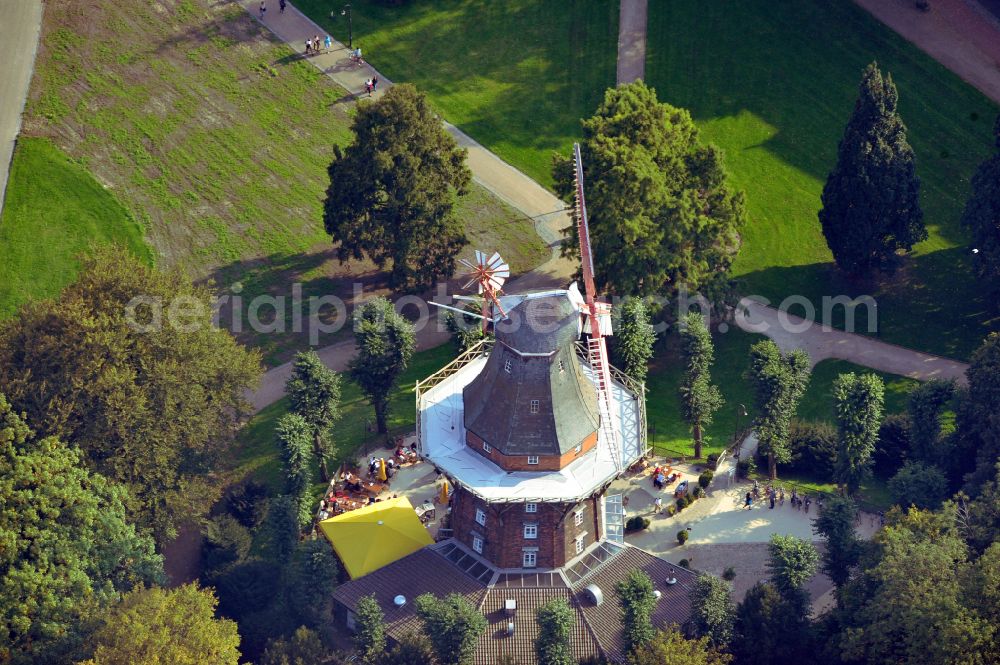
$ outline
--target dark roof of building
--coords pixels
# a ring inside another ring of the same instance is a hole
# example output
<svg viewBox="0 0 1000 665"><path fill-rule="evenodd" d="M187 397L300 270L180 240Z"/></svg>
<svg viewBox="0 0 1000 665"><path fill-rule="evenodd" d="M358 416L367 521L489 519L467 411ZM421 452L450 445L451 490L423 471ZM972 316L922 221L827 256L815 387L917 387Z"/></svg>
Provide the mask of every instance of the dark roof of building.
<svg viewBox="0 0 1000 665"><path fill-rule="evenodd" d="M495 324L495 337L498 342L522 354L548 354L576 340L579 335L580 314L565 294L525 299L508 313L508 318Z"/></svg>
<svg viewBox="0 0 1000 665"><path fill-rule="evenodd" d="M594 636L600 644L607 658L613 662L623 662L626 655L622 652L623 636L620 608L615 596L615 585L626 578L631 570L642 570L648 574L657 590L662 594L655 607L652 619L654 627L660 629L671 624L683 625L689 618L691 609L690 592L697 576L691 571L672 564L635 547L626 546L622 551L607 559L587 575L573 585L574 596ZM590 585L597 585L605 598L601 604L595 606L585 589ZM677 579L676 584L667 584L667 579Z"/></svg>
<svg viewBox="0 0 1000 665"><path fill-rule="evenodd" d="M672 623L684 624L690 613L689 594L695 579L695 574L631 546L598 546L602 553L592 561L588 571L568 588L559 573L547 571L500 574L494 586L488 587L469 575L470 567L454 560L465 549L447 542L444 547L423 549L383 568L337 588L333 594L335 600L352 610L361 597L374 593L385 616L387 633L393 640L422 629L412 602L417 595L430 592L440 597L452 593L461 594L481 610L489 623L486 633L478 641L475 665L491 665L504 655L511 655L522 663L535 662L534 643L538 630L535 613L539 606L556 598L566 598L577 617L571 635L571 645L576 659L603 653L611 662L623 662L621 615L613 588L634 569L644 569L662 595L654 609L653 622L658 629ZM601 589L605 600L599 605L594 606L585 590L592 583ZM513 634L508 634L508 616L504 607L509 598L516 602ZM402 608L396 607L393 600L399 594L408 600ZM673 586L666 583L668 577L678 580Z"/></svg>
<svg viewBox="0 0 1000 665"><path fill-rule="evenodd" d="M558 329L550 333L541 325L521 325L514 331L503 334L498 327L496 344L481 372L463 389L464 421L466 428L505 455L563 455L579 445L598 430L599 418L595 386L584 375L575 352L579 316L566 296L527 300L512 311L512 317L528 304L555 301L554 307L563 318L557 321ZM552 353L545 356L522 356L512 348L533 353ZM541 313L533 318L545 318Z"/></svg>

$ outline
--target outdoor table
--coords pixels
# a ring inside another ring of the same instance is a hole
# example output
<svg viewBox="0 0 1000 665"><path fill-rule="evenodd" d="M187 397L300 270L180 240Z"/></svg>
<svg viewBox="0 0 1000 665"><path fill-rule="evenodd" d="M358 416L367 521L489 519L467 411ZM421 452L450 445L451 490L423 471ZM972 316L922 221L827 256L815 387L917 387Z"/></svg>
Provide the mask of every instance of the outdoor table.
<svg viewBox="0 0 1000 665"><path fill-rule="evenodd" d="M388 486L386 484L374 482L367 482L363 484L363 490L372 496L376 496L387 489Z"/></svg>
<svg viewBox="0 0 1000 665"><path fill-rule="evenodd" d="M420 505L415 510L419 519L423 522L430 521L436 517L436 509L434 505L431 501L426 501Z"/></svg>

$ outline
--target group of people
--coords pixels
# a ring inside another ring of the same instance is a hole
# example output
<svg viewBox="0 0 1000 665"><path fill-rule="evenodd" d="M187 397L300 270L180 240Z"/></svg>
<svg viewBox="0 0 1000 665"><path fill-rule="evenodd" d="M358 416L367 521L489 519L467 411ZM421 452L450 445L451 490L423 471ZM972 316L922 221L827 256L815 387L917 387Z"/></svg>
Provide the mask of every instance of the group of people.
<svg viewBox="0 0 1000 665"><path fill-rule="evenodd" d="M332 38L327 34L322 42L317 34L316 35L310 39L307 39L305 43L305 56L320 54L321 49L330 50L332 46Z"/></svg>
<svg viewBox="0 0 1000 665"><path fill-rule="evenodd" d="M651 475L652 480L655 489L661 490L666 486L671 484L680 477L680 473L672 472L667 477L666 472L671 470L660 466L656 466Z"/></svg>
<svg viewBox="0 0 1000 665"><path fill-rule="evenodd" d="M370 78L366 80L365 84L365 88L367 92L369 97L376 91L378 83L378 78L377 73Z"/></svg>
<svg viewBox="0 0 1000 665"><path fill-rule="evenodd" d="M266 6L266 0L261 0L259 7L259 17L263 20L266 14L267 7ZM287 4L287 0L279 0L279 13L284 14Z"/></svg>

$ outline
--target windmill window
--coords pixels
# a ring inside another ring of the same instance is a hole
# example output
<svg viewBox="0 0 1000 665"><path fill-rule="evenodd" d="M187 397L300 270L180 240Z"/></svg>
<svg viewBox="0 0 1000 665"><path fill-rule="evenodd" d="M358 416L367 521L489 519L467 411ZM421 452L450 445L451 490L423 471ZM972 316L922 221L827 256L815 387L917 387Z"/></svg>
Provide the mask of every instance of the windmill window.
<svg viewBox="0 0 1000 665"><path fill-rule="evenodd" d="M582 553L584 546L584 540L585 534L578 536L575 540L575 550L577 554Z"/></svg>
<svg viewBox="0 0 1000 665"><path fill-rule="evenodd" d="M537 503L525 503L525 513L537 513L537 507L538 509Z"/></svg>
<svg viewBox="0 0 1000 665"><path fill-rule="evenodd" d="M582 508L575 512L574 519L575 526L579 526L583 524L583 516L584 512Z"/></svg>
<svg viewBox="0 0 1000 665"><path fill-rule="evenodd" d="M539 464L539 457L536 455L529 455L528 458L527 463L530 465L535 465Z"/></svg>
<svg viewBox="0 0 1000 665"><path fill-rule="evenodd" d="M492 451L492 447L487 443L483 441L483 446L482 444L483 449L486 453L490 453Z"/></svg>
<svg viewBox="0 0 1000 665"><path fill-rule="evenodd" d="M574 450L575 454L580 454L582 451L582 444L580 444L576 446Z"/></svg>
<svg viewBox="0 0 1000 665"><path fill-rule="evenodd" d="M484 540L478 535L473 535L472 542L472 547L474 551L481 554L483 551Z"/></svg>
<svg viewBox="0 0 1000 665"><path fill-rule="evenodd" d="M536 539L538 535L538 527L537 523L524 523L524 539Z"/></svg>
<svg viewBox="0 0 1000 665"><path fill-rule="evenodd" d="M510 373L511 373L512 366L512 362L510 359L506 359L504 364L504 368L505 372Z"/></svg>
<svg viewBox="0 0 1000 665"><path fill-rule="evenodd" d="M539 412L540 400L530 400L530 406L529 404L530 413L535 414Z"/></svg>
<svg viewBox="0 0 1000 665"><path fill-rule="evenodd" d="M560 373L564 372L565 370L564 360L559 360L558 363L558 369Z"/></svg>
<svg viewBox="0 0 1000 665"><path fill-rule="evenodd" d="M481 509L476 508L475 521L479 524L485 526L486 522L486 516L485 512Z"/></svg>
<svg viewBox="0 0 1000 665"><path fill-rule="evenodd" d="M533 548L527 549L523 549L522 564L524 568L534 568L537 564L537 549Z"/></svg>

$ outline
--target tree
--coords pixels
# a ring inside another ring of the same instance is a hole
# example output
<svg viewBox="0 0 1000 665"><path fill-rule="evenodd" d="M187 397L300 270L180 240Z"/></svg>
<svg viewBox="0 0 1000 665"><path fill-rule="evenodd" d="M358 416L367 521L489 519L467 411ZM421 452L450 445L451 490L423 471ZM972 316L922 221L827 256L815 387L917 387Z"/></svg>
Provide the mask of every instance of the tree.
<svg viewBox="0 0 1000 665"><path fill-rule="evenodd" d="M323 644L318 634L302 625L295 631L290 640L280 639L270 641L257 665L330 665L329 651Z"/></svg>
<svg viewBox="0 0 1000 665"><path fill-rule="evenodd" d="M312 518L315 507L311 495L311 488L313 472L313 429L303 417L296 413L287 413L280 418L276 425L275 430L286 478L286 493L295 502L298 525L308 524Z"/></svg>
<svg viewBox="0 0 1000 665"><path fill-rule="evenodd" d="M707 573L700 573L690 594L691 602L691 622L696 635L707 639L714 647L725 648L731 639L735 617L735 609L731 598L732 586L726 581Z"/></svg>
<svg viewBox="0 0 1000 665"><path fill-rule="evenodd" d="M82 451L87 464L108 479L127 485L134 500L128 507L140 527L152 527L159 545L175 536L176 523L203 515L219 496L219 483L208 475L230 452L238 426L248 408L245 396L260 376L260 356L238 344L233 337L212 327L212 294L207 288L195 287L179 273L150 269L122 249L107 247L82 258L80 276L55 299L24 305L17 317L0 324L0 381L15 411L24 412L42 437L52 435Z"/></svg>
<svg viewBox="0 0 1000 665"><path fill-rule="evenodd" d="M910 251L915 244L928 238L918 198L920 182L915 172L914 154L906 139L906 129L897 112L898 93L890 75L883 77L876 64L872 63L865 69L859 89L859 96L838 148L837 162L827 179L822 195L822 207L819 218L826 239L838 267L851 275L867 275L876 269L893 270L897 261L897 251Z"/></svg>
<svg viewBox="0 0 1000 665"><path fill-rule="evenodd" d="M750 365L745 375L752 385L755 395L756 416L754 420L754 426L758 439L760 452L768 456L769 478L776 479L778 463L786 463L790 460L789 437L790 423L798 404L808 385L810 373L809 357L804 351L796 350L784 355L773 341L765 340L752 345L750 355Z"/></svg>
<svg viewBox="0 0 1000 665"><path fill-rule="evenodd" d="M289 397L292 412L301 416L308 424L312 432L315 456L319 463L324 481L330 478L327 465L334 456L331 429L340 416L339 410L341 391L339 375L325 366L315 351L311 351L297 353L293 363L293 373L286 383L286 392Z"/></svg>
<svg viewBox="0 0 1000 665"><path fill-rule="evenodd" d="M539 665L576 665L576 660L573 656L570 640L573 627L575 623L574 611L564 598L556 598L539 607L536 611L536 620L539 626L539 631L535 641L535 651Z"/></svg>
<svg viewBox="0 0 1000 665"><path fill-rule="evenodd" d="M984 484L976 498L970 501L963 495L959 495L962 534L969 545L975 552L981 553L995 541L1000 533L1000 461L995 466L995 474L994 479Z"/></svg>
<svg viewBox="0 0 1000 665"><path fill-rule="evenodd" d="M703 428L711 424L715 413L724 402L719 388L711 383L710 369L714 359L714 349L710 332L701 313L691 312L682 317L680 328L683 355L685 363L685 372L680 389L684 418L692 429L696 458L702 458Z"/></svg>
<svg viewBox="0 0 1000 665"><path fill-rule="evenodd" d="M356 625L355 640L355 645L362 662L368 665L375 665L385 652L386 644L386 637L384 615L373 593L372 594L359 599L355 608Z"/></svg>
<svg viewBox="0 0 1000 665"><path fill-rule="evenodd" d="M310 628L319 629L328 624L333 612L333 601L332 592L338 584L340 567L326 539L311 539L299 542L296 546L286 573L286 590L290 606L302 624Z"/></svg>
<svg viewBox="0 0 1000 665"><path fill-rule="evenodd" d="M389 395L395 386L400 374L404 371L414 351L415 337L413 326L395 311L391 303L383 297L376 297L362 305L356 313L355 336L359 354L350 362L350 375L364 393L375 410L377 429L380 434L386 434L389 408Z"/></svg>
<svg viewBox="0 0 1000 665"><path fill-rule="evenodd" d="M831 579L838 589L842 588L850 578L852 569L857 565L861 553L862 543L856 534L854 526L858 511L856 504L848 497L835 496L827 499L820 508L818 517L814 520L813 531L824 538L826 545L821 557L822 571Z"/></svg>
<svg viewBox="0 0 1000 665"><path fill-rule="evenodd" d="M292 498L284 495L270 499L265 518L259 529L259 536L263 544L263 551L272 562L284 563L290 557L298 542L300 533L297 502Z"/></svg>
<svg viewBox="0 0 1000 665"><path fill-rule="evenodd" d="M646 573L640 570L631 570L625 579L617 583L615 587L621 611L624 634L624 651L631 652L649 641L655 636L651 618L656 601L652 581Z"/></svg>
<svg viewBox="0 0 1000 665"><path fill-rule="evenodd" d="M722 165L722 154L717 148L700 144L698 132L688 112L657 101L655 91L640 81L608 89L594 116L584 121L581 149L586 179L586 193L592 251L598 288L625 294L675 297L680 286L711 296L728 284L728 270L740 247L739 231L746 221L744 195L732 191ZM573 163L566 157L554 163L555 192L567 203L575 197ZM562 246L568 255L580 256L575 224L568 229L571 240Z"/></svg>
<svg viewBox="0 0 1000 665"><path fill-rule="evenodd" d="M249 553L252 543L252 537L248 529L231 516L223 513L208 520L204 523L202 531L203 538L202 551L202 579L206 581L210 580L217 574L233 564L243 561Z"/></svg>
<svg viewBox="0 0 1000 665"><path fill-rule="evenodd" d="M384 661L384 665L433 665L433 650L430 640L424 635L417 633L407 633L402 636L394 647L387 655Z"/></svg>
<svg viewBox="0 0 1000 665"><path fill-rule="evenodd" d="M650 641L629 654L628 661L629 665L728 665L733 658L729 655L721 652L712 646L708 638L686 639L674 625L667 630L658 631Z"/></svg>
<svg viewBox="0 0 1000 665"><path fill-rule="evenodd" d="M37 438L0 393L0 621L4 640L0 645L0 662L26 663L59 662L71 657L89 626L92 615L130 589L163 580L162 557L155 552L151 537L139 533L126 521L127 490L86 469L77 450L66 446L54 437Z"/></svg>
<svg viewBox="0 0 1000 665"><path fill-rule="evenodd" d="M648 364L653 355L653 347L656 335L649 319L648 308L641 298L625 298L623 303L614 308L615 330L613 349L616 363L620 364L626 373L639 382L645 382L648 372Z"/></svg>
<svg viewBox="0 0 1000 665"><path fill-rule="evenodd" d="M834 407L838 428L838 452L834 472L836 482L853 494L858 491L861 482L870 474L871 460L883 415L884 385L881 378L873 374L856 375L852 373L838 375L833 384Z"/></svg>
<svg viewBox="0 0 1000 665"><path fill-rule="evenodd" d="M780 593L787 596L796 592L816 573L819 556L814 545L809 542L790 535L772 534L768 546L769 560L767 566L773 583Z"/></svg>
<svg viewBox="0 0 1000 665"><path fill-rule="evenodd" d="M947 481L943 472L939 467L921 462L908 461L896 475L888 481L887 487L890 494L896 504L904 508L911 507L935 509L940 507L947 494Z"/></svg>
<svg viewBox="0 0 1000 665"><path fill-rule="evenodd" d="M808 617L809 612L808 595L802 592L783 596L772 583L760 582L750 589L737 607L731 650L738 663L758 663L762 665L782 665L799 662L812 662L811 629Z"/></svg>
<svg viewBox="0 0 1000 665"><path fill-rule="evenodd" d="M469 601L459 594L450 594L441 600L429 593L418 596L415 600L416 611L432 644L439 665L470 665L473 661L476 643L479 637L487 630L487 621Z"/></svg>
<svg viewBox="0 0 1000 665"><path fill-rule="evenodd" d="M967 373L968 387L956 416L956 434L962 448L976 457L974 467L966 480L965 490L974 498L983 484L993 479L996 461L1000 458L1000 333L991 333L972 357Z"/></svg>
<svg viewBox="0 0 1000 665"><path fill-rule="evenodd" d="M343 153L335 146L333 160L328 170L330 182L324 207L324 224L336 245L339 260L369 258L381 269L391 262L390 280L393 287L418 289L429 287L438 279L448 279L454 272L456 255L466 243L461 223L452 216L455 194L464 195L471 181L471 173L465 164L466 153L445 130L423 94L410 84L391 87L377 102L359 104L352 125L354 140Z"/></svg>
<svg viewBox="0 0 1000 665"><path fill-rule="evenodd" d="M942 450L941 429L941 410L953 398L955 391L954 381L932 380L916 386L910 393L908 407L910 422L910 445L913 458L927 464L939 464L946 461L947 453Z"/></svg>
<svg viewBox="0 0 1000 665"><path fill-rule="evenodd" d="M904 414L888 414L880 426L875 449L872 459L873 463L872 469L875 476L887 480L897 472L910 455L910 437L909 433L910 425L909 418Z"/></svg>
<svg viewBox="0 0 1000 665"><path fill-rule="evenodd" d="M93 636L93 657L81 665L129 665L133 663L192 665L211 663L237 665L240 656L239 639L236 623L227 619L217 619L214 614L217 601L211 589L199 589L196 585L188 584L169 590L158 588L138 589L128 594L103 617L103 624Z"/></svg>
<svg viewBox="0 0 1000 665"><path fill-rule="evenodd" d="M861 564L862 573L849 583L849 591L843 596L850 602L843 613L844 626L839 639L843 658L878 665L903 662L916 665L936 665L942 663L991 663L985 655L994 650L995 627L977 611L977 600L963 592L962 582L969 573L966 547L959 537L955 525L953 507L936 513L921 510L891 511L887 518L887 525L877 533Z"/></svg>
<svg viewBox="0 0 1000 665"><path fill-rule="evenodd" d="M961 220L963 225L968 228L972 236L971 244L974 250L973 265L977 278L983 283L994 296L1000 295L1000 115L994 126L995 145L998 150L984 161L978 168L971 181L972 193L966 204ZM998 297L993 297L993 303L998 302Z"/></svg>

